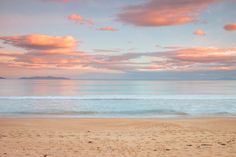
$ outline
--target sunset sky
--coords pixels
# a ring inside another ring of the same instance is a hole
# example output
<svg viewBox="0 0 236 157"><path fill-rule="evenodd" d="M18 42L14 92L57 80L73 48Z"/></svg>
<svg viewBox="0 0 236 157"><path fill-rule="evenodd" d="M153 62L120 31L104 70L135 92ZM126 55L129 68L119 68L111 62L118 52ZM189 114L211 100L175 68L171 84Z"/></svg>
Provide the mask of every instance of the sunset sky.
<svg viewBox="0 0 236 157"><path fill-rule="evenodd" d="M0 0L0 76L4 77L15 78L26 76L61 76L73 78L98 78L121 79L236 79L236 0Z"/></svg>

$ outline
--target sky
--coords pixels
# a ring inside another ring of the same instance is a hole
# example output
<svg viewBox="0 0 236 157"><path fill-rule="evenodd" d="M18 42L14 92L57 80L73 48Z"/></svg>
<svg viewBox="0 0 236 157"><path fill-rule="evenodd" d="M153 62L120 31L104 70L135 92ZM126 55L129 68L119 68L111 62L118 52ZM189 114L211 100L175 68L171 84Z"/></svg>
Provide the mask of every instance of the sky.
<svg viewBox="0 0 236 157"><path fill-rule="evenodd" d="M60 76L78 79L166 79L236 79L236 0L123 0L8 0L0 0L0 76L10 78L37 76Z"/></svg>

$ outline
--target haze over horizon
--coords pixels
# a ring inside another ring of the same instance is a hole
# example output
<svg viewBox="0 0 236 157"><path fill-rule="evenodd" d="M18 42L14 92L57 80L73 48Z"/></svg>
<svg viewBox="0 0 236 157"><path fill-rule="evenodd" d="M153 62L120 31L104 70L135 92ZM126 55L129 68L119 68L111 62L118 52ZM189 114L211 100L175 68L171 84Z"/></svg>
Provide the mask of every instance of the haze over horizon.
<svg viewBox="0 0 236 157"><path fill-rule="evenodd" d="M95 79L169 79L204 79L208 80L215 79L236 79L236 25L235 16L236 0L198 0L194 1L190 0L131 0L123 1L101 0L16 0L7 1L0 0L0 18L1 22L0 37L0 77L13 78L39 76L45 76L66 77L74 79L94 78Z"/></svg>

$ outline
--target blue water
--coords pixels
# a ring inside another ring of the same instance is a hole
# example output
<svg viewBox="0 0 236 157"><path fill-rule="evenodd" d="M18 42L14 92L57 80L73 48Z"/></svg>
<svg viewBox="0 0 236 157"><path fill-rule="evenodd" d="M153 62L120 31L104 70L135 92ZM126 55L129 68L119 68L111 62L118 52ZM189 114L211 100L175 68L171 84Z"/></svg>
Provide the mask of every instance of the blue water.
<svg viewBox="0 0 236 157"><path fill-rule="evenodd" d="M236 81L145 81L123 80L120 81L114 80L31 80L0 80L0 116L14 116L27 117L31 116L44 117L69 117L92 118L109 118L114 117L119 118L123 118L127 117L132 118L176 117L209 116L236 116Z"/></svg>

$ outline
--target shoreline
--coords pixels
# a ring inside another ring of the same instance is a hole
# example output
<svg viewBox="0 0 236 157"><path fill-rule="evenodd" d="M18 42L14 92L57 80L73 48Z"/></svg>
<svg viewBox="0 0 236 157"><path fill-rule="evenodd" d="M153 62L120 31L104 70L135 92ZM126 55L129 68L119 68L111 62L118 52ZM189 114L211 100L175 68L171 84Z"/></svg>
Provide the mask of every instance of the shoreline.
<svg viewBox="0 0 236 157"><path fill-rule="evenodd" d="M25 156L36 157L40 156L45 157L61 157L68 156L95 157L93 156L103 157L134 156L139 157L149 156L153 157L158 156L169 157L185 157L189 156L198 157L204 156L225 157L232 157L236 155L236 117L222 117L206 118L179 119L147 119L117 118L103 119L105 118L51 118L0 118L0 157L6 157Z"/></svg>
<svg viewBox="0 0 236 157"><path fill-rule="evenodd" d="M76 120L85 119L98 119L103 120L112 119L129 120L127 119L134 120L179 120L198 119L236 119L236 115L221 115L223 116L217 115L206 115L208 116L200 115L187 115L179 116L181 115L175 116L177 115L169 116L170 115L164 116L133 116L127 117L125 116L121 117L117 116L112 117L108 116L86 116L80 116L70 115L72 116L66 115L43 115L38 114L36 115L0 115L0 119L78 119Z"/></svg>

